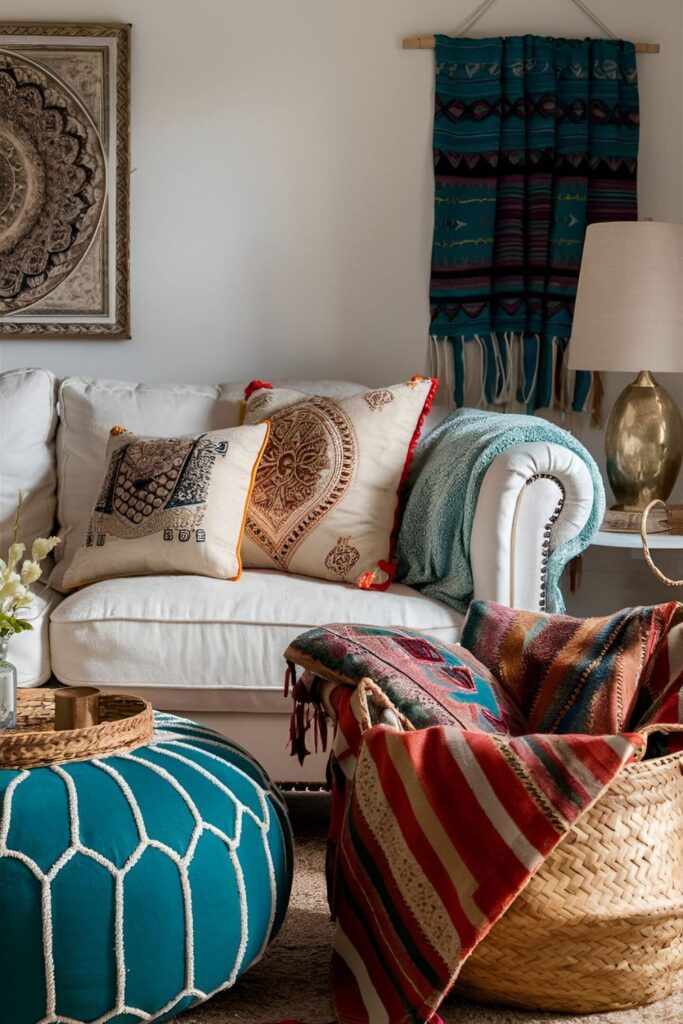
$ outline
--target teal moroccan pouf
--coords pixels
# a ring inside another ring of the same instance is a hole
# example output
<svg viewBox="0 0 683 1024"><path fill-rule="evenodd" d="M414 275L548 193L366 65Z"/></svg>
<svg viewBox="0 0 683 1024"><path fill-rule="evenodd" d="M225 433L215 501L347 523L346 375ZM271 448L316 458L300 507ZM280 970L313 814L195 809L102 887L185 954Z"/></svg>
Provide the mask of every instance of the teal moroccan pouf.
<svg viewBox="0 0 683 1024"><path fill-rule="evenodd" d="M0 771L0 1021L12 1024L134 1024L166 1020L230 985L261 955L283 921L292 882L292 838L284 802L264 772L246 752L210 730L173 716L156 714L153 742L131 751L99 759L32 769Z"/></svg>

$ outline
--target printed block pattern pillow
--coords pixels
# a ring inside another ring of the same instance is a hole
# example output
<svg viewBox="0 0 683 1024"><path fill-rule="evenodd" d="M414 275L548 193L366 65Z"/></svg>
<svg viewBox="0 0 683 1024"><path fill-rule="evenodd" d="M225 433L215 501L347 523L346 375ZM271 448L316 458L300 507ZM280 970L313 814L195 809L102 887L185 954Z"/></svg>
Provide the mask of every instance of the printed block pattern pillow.
<svg viewBox="0 0 683 1024"><path fill-rule="evenodd" d="M341 582L353 583L362 588L382 590L390 585L397 569L393 561L399 514L400 495L420 432L438 384L436 380L417 377L408 382L335 400L255 382L246 389L245 424L271 419L271 433L257 476L249 507L243 550L244 565L253 568L268 568Z"/></svg>
<svg viewBox="0 0 683 1024"><path fill-rule="evenodd" d="M68 589L110 577L164 573L182 573L237 580L241 574L240 549L248 504L258 465L269 435L269 422L214 431L195 436L176 438L141 438L120 428L113 427L107 449L105 474L84 541L64 576L64 587Z"/></svg>

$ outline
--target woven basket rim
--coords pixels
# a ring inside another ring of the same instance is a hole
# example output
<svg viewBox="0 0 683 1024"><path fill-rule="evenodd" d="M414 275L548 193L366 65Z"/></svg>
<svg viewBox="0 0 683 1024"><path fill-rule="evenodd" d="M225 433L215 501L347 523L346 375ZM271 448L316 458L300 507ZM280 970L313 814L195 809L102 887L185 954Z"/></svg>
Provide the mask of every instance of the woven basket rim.
<svg viewBox="0 0 683 1024"><path fill-rule="evenodd" d="M57 730L43 727L43 722L54 722L55 689L43 687L29 687L18 690L17 709L19 724L24 710L24 719L38 718L34 725L0 732L0 770L14 770L80 761L106 756L136 748L151 741L155 732L152 704L136 694L99 692L99 702L105 716L98 724L73 729Z"/></svg>
<svg viewBox="0 0 683 1024"><path fill-rule="evenodd" d="M70 730L61 730L62 735L66 736L72 732L86 733L97 730L114 721L122 721L134 718L146 708L152 706L149 702L137 695L125 693L112 693L105 691L100 691L100 700L104 699L104 704L128 703L138 705L137 709L128 714L123 714L115 718L107 719L99 724ZM28 736L45 736L54 734L54 730L37 728L22 730L21 735ZM42 688L25 687L17 691L19 702L22 702L22 695L29 695L33 691L42 690ZM18 735L11 731L8 735ZM2 740L2 733L0 733L0 743Z"/></svg>
<svg viewBox="0 0 683 1024"><path fill-rule="evenodd" d="M643 770L658 767L665 767L679 760L683 760L683 750L673 752L653 758L643 758L626 764L617 778L625 772L629 772L635 769Z"/></svg>

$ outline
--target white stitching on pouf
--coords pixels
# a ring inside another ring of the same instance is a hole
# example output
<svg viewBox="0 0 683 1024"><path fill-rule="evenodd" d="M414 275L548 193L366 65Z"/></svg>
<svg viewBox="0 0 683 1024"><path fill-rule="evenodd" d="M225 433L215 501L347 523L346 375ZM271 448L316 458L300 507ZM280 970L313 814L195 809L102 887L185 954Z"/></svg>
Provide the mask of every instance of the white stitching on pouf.
<svg viewBox="0 0 683 1024"><path fill-rule="evenodd" d="M112 875L115 885L116 1006L89 1024L106 1024L118 1015L136 1016L140 1022L153 1022L169 1012L188 996L198 1003L233 985L243 964L249 937L248 906L243 874L237 855L242 835L242 816L248 815L258 827L268 867L270 888L270 911L266 937L253 963L262 957L271 935L277 909L277 886L273 861L267 839L272 820L269 801L264 788L272 799L280 800L257 763L240 747L204 731L202 727L182 721L182 731L176 731L165 715L157 715L157 727L153 742L136 752L116 755L118 759L132 762L155 773L170 785L185 803L195 823L186 852L182 857L164 842L149 838L140 808L128 782L112 765L98 759L87 762L106 773L116 783L129 806L137 829L139 840L135 849L121 868L81 842L77 788L72 777L58 764L47 769L61 778L67 790L70 832L70 845L47 872L43 872L34 860L22 852L8 847L14 793L31 773L23 770L8 786L4 795L0 825L0 858L16 859L25 865L40 883L42 892L43 947L46 988L46 1015L36 1024L86 1024L74 1018L56 1015L57 1000L52 923L52 884L63 867L78 853L95 861ZM149 847L159 850L175 864L180 876L185 918L185 988L153 1015L126 1003L126 965L123 929L123 885L125 877ZM195 986L195 974L192 894L189 882L189 871L200 837L205 832L210 832L224 843L233 866L239 893L240 941L236 962L228 980L211 992L204 992ZM205 822L190 795L168 770L142 756L147 749L179 762L208 781L233 803L235 811L235 836L231 837L213 824ZM252 786L262 811L261 818L206 768L169 746L218 762ZM188 742L196 736L204 744L239 754L249 761L261 776L262 786L236 765Z"/></svg>

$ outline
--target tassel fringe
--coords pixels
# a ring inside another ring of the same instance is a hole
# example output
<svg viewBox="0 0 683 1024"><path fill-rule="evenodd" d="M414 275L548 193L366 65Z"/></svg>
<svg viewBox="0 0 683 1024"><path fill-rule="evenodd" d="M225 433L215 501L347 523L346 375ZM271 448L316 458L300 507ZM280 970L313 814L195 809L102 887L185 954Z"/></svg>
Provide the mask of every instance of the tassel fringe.
<svg viewBox="0 0 683 1024"><path fill-rule="evenodd" d="M296 757L301 765L311 753L306 744L306 736L313 727L313 746L316 753L321 749L326 753L328 740L328 723L320 695L320 680L316 677L310 678L306 674L297 681L294 663L288 661L285 679L285 696L291 691L293 702L289 733L289 747L291 756Z"/></svg>
<svg viewBox="0 0 683 1024"><path fill-rule="evenodd" d="M592 426L600 425L603 390L599 374L570 371L567 364L568 339L556 337L546 340L537 335L509 332L474 335L470 338L430 336L430 363L432 375L441 379L452 407L500 407L502 411L517 411L523 406L528 414L544 408L557 408L564 412L590 411Z"/></svg>

